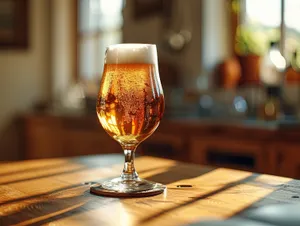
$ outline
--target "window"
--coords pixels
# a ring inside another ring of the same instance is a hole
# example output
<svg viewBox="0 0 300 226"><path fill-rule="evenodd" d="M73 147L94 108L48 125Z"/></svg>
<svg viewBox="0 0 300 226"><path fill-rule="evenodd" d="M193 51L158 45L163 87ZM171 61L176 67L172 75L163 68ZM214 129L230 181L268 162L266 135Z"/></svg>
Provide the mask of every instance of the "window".
<svg viewBox="0 0 300 226"><path fill-rule="evenodd" d="M79 25L78 29L79 41L78 45L79 53L79 79L84 80L95 80L100 79L102 73L104 60L105 50L108 45L115 44L122 42L122 31L123 19L122 14L123 4L123 0L78 0Z"/></svg>
<svg viewBox="0 0 300 226"><path fill-rule="evenodd" d="M281 0L246 0L245 2L246 14L245 22L248 24L257 25L263 26L269 28L276 28L280 27L281 21Z"/></svg>
<svg viewBox="0 0 300 226"><path fill-rule="evenodd" d="M268 39L274 41L279 40L280 37L281 13L283 5L284 3L284 14L286 30L285 38L285 54L288 59L296 49L300 48L300 25L299 21L300 15L300 0L284 0L286 1L278 0L243 0L244 9L244 13L242 15L242 23L263 30L268 37Z"/></svg>

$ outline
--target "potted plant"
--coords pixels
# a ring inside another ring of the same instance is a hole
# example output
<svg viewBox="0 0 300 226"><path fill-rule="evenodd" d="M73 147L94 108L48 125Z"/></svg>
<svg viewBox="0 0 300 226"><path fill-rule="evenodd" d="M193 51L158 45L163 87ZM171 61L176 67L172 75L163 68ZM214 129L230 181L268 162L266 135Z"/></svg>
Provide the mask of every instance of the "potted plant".
<svg viewBox="0 0 300 226"><path fill-rule="evenodd" d="M262 55L266 52L267 48L268 39L266 33L252 27L243 25L237 27L236 36L235 51L238 57L241 67L242 75L240 81L240 85L248 85L259 84L259 75L260 59Z"/></svg>

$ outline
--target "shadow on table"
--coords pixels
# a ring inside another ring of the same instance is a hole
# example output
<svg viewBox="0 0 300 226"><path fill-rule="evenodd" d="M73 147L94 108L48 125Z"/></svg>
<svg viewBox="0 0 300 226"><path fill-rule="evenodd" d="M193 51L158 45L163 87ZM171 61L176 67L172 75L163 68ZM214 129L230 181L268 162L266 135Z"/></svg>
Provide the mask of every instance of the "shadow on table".
<svg viewBox="0 0 300 226"><path fill-rule="evenodd" d="M192 166L181 163L180 164L176 164L168 168L164 171L160 173L148 177L142 178L144 179L164 184L169 184L182 180L189 179L197 177L199 177L214 170L214 168L204 167L198 167L200 166L193 168L190 167ZM143 173L143 171L138 171L138 173Z"/></svg>
<svg viewBox="0 0 300 226"><path fill-rule="evenodd" d="M203 195L197 196L190 200L181 204L177 205L173 207L162 211L149 217L143 219L138 223L140 224L144 224L149 222L157 218L176 210L194 203L200 200L202 200L215 195L219 193L223 192L235 186L255 180L259 175L255 174L251 174L251 175L247 177L237 181L230 183L229 183L222 187L211 192L209 192Z"/></svg>

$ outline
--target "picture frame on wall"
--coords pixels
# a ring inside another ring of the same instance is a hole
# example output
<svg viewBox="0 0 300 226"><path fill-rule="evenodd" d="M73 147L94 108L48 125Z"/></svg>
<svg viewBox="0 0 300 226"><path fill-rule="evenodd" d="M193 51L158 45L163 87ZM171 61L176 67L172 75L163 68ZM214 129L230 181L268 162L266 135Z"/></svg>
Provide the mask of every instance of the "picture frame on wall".
<svg viewBox="0 0 300 226"><path fill-rule="evenodd" d="M29 0L0 0L0 49L26 49L28 46L28 8Z"/></svg>

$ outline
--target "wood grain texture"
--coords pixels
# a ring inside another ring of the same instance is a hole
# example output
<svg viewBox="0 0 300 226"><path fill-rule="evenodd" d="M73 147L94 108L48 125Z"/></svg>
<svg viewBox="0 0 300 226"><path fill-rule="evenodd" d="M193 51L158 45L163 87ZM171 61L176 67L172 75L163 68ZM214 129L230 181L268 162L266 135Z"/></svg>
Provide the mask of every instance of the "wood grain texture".
<svg viewBox="0 0 300 226"><path fill-rule="evenodd" d="M103 155L77 158L61 159L39 160L0 164L0 225L127 225L182 225L210 218L224 219L229 218L247 209L272 203L299 203L300 182L287 178L259 174L222 168L210 168L168 160L150 157L139 157L136 161L136 167L141 177L166 184L168 188L164 194L145 198L129 198L125 199L101 197L90 194L89 189L90 185L96 182L100 182L105 179L118 176L122 169L123 156L119 155Z"/></svg>

